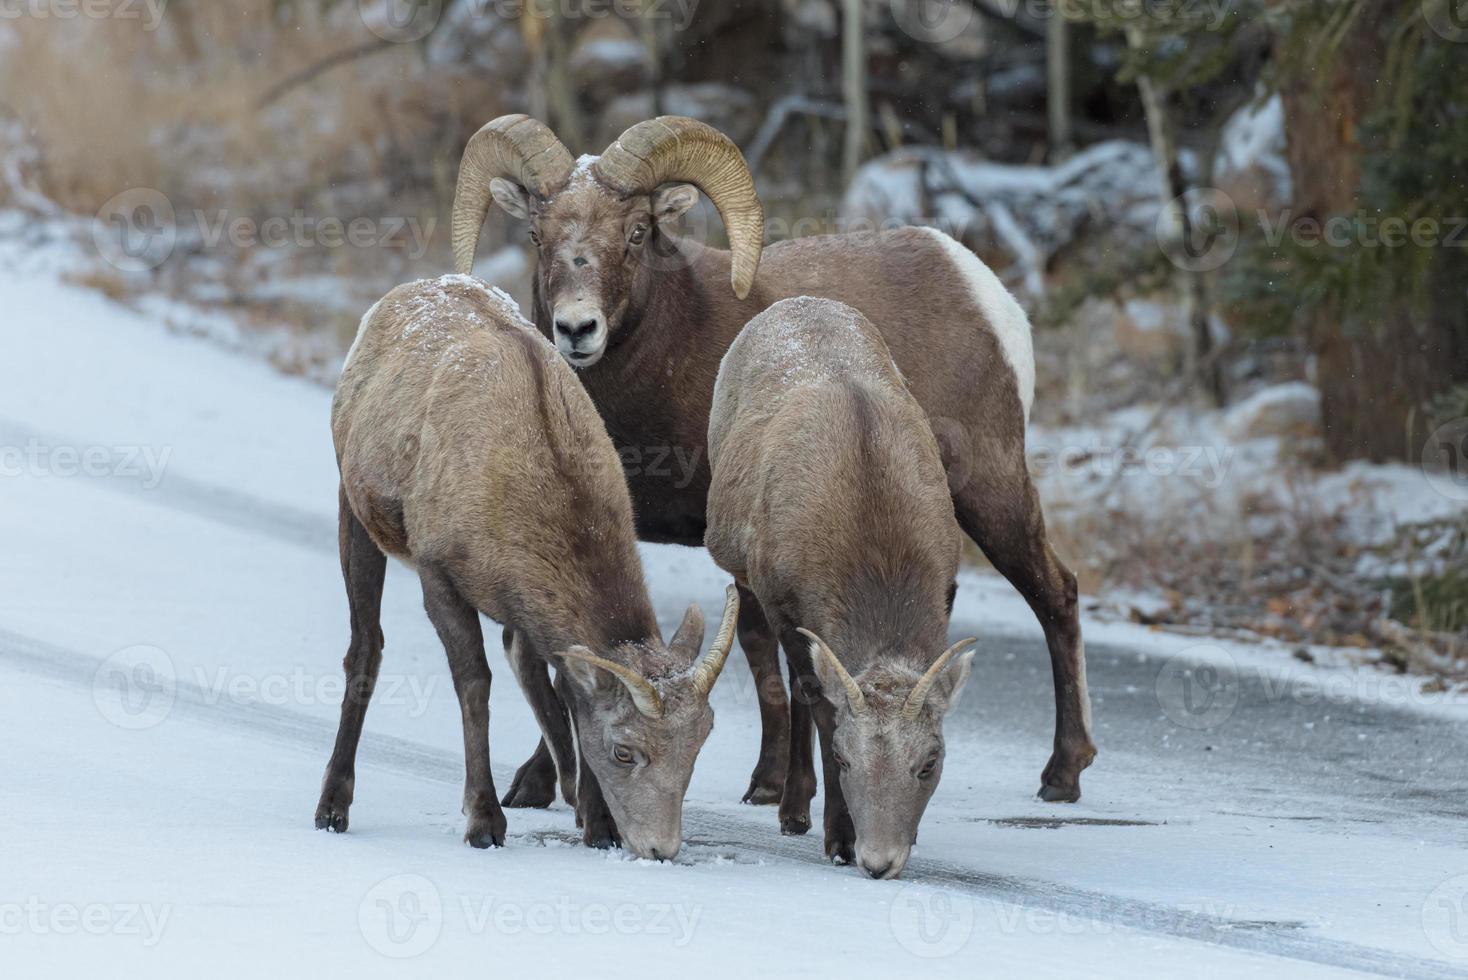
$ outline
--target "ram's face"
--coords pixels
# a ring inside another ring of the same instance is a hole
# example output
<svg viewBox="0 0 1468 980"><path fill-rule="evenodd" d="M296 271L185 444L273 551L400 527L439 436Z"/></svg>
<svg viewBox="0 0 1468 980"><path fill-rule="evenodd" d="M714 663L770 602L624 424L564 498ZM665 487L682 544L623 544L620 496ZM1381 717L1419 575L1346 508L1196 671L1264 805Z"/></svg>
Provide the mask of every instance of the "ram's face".
<svg viewBox="0 0 1468 980"><path fill-rule="evenodd" d="M529 222L531 237L537 250L537 284L540 301L552 317L552 337L559 351L574 368L585 369L600 359L625 319L639 267L646 261L649 250L657 248L659 222L670 221L688 210L698 200L698 190L687 184L669 185L650 194L617 195L591 176L585 158L564 187L543 201L504 178L491 181L493 198L506 211Z"/></svg>

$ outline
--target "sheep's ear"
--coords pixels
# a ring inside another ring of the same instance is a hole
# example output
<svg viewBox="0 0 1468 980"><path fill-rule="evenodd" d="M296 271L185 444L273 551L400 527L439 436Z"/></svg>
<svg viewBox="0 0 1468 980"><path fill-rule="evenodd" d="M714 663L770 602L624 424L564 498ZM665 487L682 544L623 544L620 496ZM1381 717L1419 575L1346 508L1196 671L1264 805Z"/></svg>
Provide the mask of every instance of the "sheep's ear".
<svg viewBox="0 0 1468 980"><path fill-rule="evenodd" d="M531 212L529 195L525 189L515 182L502 178L493 178L490 182L491 195L496 203L505 211L514 217L523 220L528 220Z"/></svg>
<svg viewBox="0 0 1468 980"><path fill-rule="evenodd" d="M669 185L659 189L652 195L651 210L656 221L670 221L689 211L699 200L699 191L693 185L684 183Z"/></svg>

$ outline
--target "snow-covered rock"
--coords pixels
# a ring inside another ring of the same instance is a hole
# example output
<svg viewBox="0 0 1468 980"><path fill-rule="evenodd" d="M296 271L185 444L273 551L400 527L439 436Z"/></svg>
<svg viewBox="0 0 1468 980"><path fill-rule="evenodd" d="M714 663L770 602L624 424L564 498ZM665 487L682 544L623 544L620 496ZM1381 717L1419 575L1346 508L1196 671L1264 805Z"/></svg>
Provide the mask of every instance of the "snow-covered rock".
<svg viewBox="0 0 1468 980"><path fill-rule="evenodd" d="M1225 124L1215 162L1215 179L1218 187L1226 193L1242 211L1271 210L1286 206L1292 197L1291 176L1285 154L1286 149L1282 100L1276 95L1261 104L1251 104L1236 112Z"/></svg>
<svg viewBox="0 0 1468 980"><path fill-rule="evenodd" d="M1289 382L1264 388L1229 409L1223 421L1224 432L1236 442L1273 437L1314 437L1320 434L1321 417L1320 394L1312 385L1304 382Z"/></svg>
<svg viewBox="0 0 1468 980"><path fill-rule="evenodd" d="M933 224L962 241L997 268L1004 269L1011 285L1035 297L1043 291L1043 272L1058 252L1085 238L1114 234L1134 239L1152 235L1158 206L1156 171L1150 151L1141 144L1117 140L1092 145L1058 166L1032 166L998 163L967 152L947 152L928 147L903 148L864 164L853 178L839 209L847 226L909 224Z"/></svg>

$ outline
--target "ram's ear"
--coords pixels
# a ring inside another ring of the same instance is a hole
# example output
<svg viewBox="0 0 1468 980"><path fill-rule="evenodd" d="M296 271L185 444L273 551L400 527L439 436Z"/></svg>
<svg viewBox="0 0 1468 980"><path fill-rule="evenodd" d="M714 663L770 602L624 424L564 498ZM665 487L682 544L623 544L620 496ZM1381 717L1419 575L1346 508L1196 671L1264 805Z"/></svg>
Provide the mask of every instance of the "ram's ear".
<svg viewBox="0 0 1468 980"><path fill-rule="evenodd" d="M514 217L523 220L529 220L531 213L529 193L520 185L504 178L493 178L490 182L490 188L493 199L502 209Z"/></svg>
<svg viewBox="0 0 1468 980"><path fill-rule="evenodd" d="M655 191L651 200L651 208L654 219L660 222L671 221L689 211L699 200L699 191L693 185L684 183L668 185Z"/></svg>

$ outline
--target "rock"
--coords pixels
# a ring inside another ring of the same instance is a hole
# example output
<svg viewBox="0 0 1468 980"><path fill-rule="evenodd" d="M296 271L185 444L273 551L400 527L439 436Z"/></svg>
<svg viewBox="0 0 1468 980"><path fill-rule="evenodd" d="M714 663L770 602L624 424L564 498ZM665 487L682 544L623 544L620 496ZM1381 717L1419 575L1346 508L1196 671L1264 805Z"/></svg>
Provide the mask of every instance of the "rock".
<svg viewBox="0 0 1468 980"><path fill-rule="evenodd" d="M1318 438L1321 433L1321 409L1319 392L1310 384L1303 382L1289 382L1264 388L1228 409L1223 420L1224 431L1232 441L1241 442L1253 439L1286 437L1301 438Z"/></svg>

